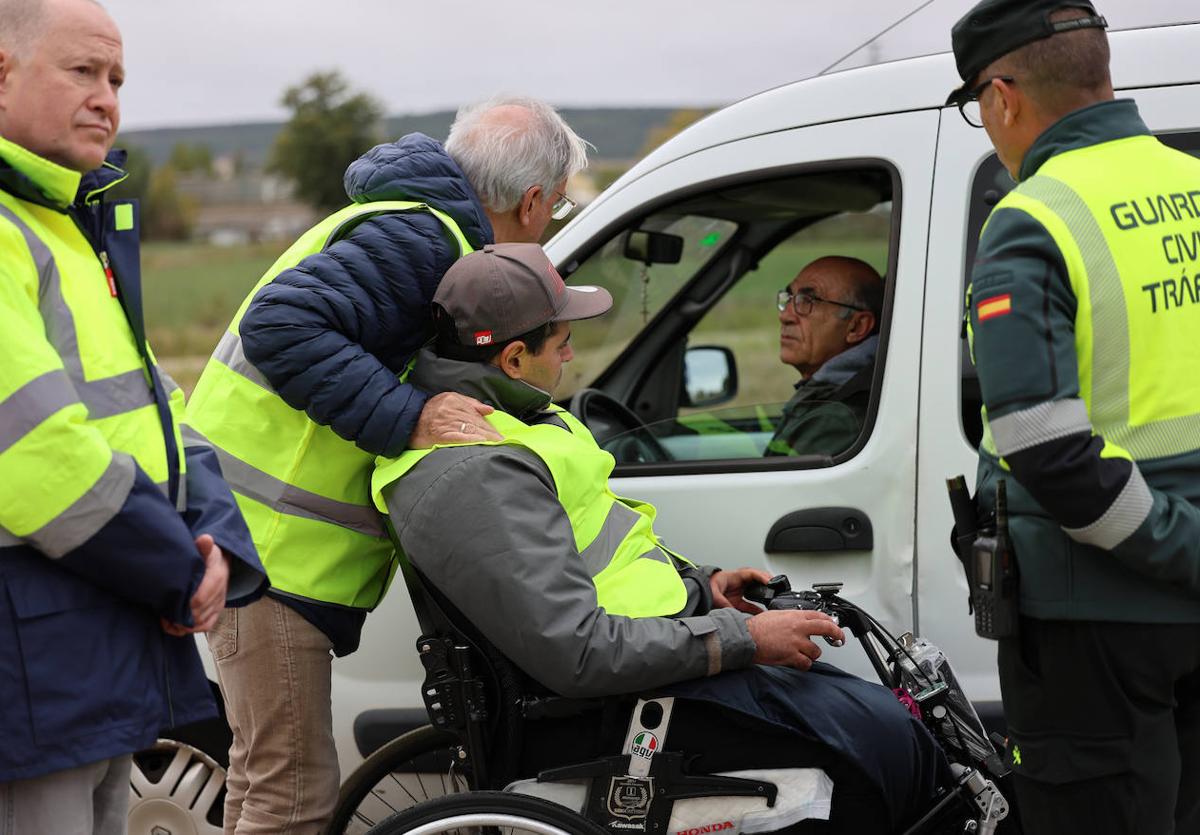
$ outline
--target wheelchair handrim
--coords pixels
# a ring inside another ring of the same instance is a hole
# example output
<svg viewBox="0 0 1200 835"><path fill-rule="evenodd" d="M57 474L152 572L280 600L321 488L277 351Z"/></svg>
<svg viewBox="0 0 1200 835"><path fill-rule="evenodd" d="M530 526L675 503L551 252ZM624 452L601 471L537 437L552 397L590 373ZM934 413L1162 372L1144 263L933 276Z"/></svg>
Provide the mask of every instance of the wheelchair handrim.
<svg viewBox="0 0 1200 835"><path fill-rule="evenodd" d="M407 831L407 835L433 835L473 827L491 827L510 828L515 831L533 833L537 835L574 835L567 831L543 822L525 816L484 812L458 815L450 818L446 818L416 827Z"/></svg>

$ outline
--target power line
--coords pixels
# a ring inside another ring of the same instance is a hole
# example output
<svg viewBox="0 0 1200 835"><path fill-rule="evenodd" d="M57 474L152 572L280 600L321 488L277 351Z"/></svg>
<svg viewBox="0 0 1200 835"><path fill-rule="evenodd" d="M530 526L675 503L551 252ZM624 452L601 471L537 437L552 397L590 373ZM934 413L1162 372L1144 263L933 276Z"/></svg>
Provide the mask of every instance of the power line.
<svg viewBox="0 0 1200 835"><path fill-rule="evenodd" d="M836 66L875 41L932 4L936 0L926 0L916 8L903 16L870 38L856 46L847 53L820 71L817 75L823 75Z"/></svg>

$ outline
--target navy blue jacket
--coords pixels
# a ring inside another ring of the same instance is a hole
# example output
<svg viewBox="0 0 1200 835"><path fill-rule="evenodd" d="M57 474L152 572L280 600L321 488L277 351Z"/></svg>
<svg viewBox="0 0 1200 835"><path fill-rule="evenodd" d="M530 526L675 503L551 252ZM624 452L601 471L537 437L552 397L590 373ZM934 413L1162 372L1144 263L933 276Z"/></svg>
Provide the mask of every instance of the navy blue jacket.
<svg viewBox="0 0 1200 835"><path fill-rule="evenodd" d="M192 637L174 638L161 631L160 618L191 626L190 600L205 571L193 538L209 532L231 559L230 596L236 606L258 598L267 582L248 531L211 450L186 447L187 506L181 514L172 503L182 481L177 466L170 469L168 498L140 468L126 502L107 524L79 547L54 561L27 545L0 547L0 783L45 774L145 748L166 728L215 715L215 705ZM123 172L106 167L83 177L76 204L67 210L97 251L107 250L130 329L143 341L137 234L112 234L114 202L102 200L83 206L83 196L112 184ZM0 160L0 187L22 199L63 210L41 196L34 185ZM154 392L170 460L176 453L165 387L154 368ZM119 165L125 157L117 151L109 161Z"/></svg>
<svg viewBox="0 0 1200 835"><path fill-rule="evenodd" d="M379 215L359 224L349 235L276 277L256 294L238 327L246 357L287 403L371 454L397 456L404 450L428 395L396 378L411 356L431 335L430 303L443 274L459 256L458 246L440 221L427 211ZM451 216L475 249L492 242L493 231L483 208L462 171L436 140L416 133L372 149L347 169L344 187L354 203L389 200L423 201Z"/></svg>

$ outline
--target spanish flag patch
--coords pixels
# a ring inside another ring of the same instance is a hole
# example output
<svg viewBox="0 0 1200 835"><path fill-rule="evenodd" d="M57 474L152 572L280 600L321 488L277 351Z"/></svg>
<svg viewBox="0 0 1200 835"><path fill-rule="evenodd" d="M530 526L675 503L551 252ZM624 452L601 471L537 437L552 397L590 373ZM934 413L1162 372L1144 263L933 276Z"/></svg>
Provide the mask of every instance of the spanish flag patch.
<svg viewBox="0 0 1200 835"><path fill-rule="evenodd" d="M980 300L977 304L977 316L980 323L992 318L1008 314L1012 312L1011 294L1003 294Z"/></svg>

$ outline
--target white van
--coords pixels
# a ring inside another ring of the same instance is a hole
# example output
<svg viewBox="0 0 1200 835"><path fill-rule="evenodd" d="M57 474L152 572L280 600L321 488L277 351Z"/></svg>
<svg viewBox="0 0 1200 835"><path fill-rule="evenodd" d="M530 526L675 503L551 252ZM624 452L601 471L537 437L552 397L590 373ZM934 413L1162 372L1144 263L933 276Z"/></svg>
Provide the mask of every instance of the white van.
<svg viewBox="0 0 1200 835"><path fill-rule="evenodd" d="M815 581L843 581L844 593L895 631L914 630L943 648L984 716L1000 717L994 644L974 636L963 573L949 546L950 514L944 480L962 472L973 482L980 429L978 388L962 342L963 290L982 222L1012 183L992 153L987 137L942 103L958 81L952 56L943 54L863 68L782 86L729 106L686 130L638 163L556 236L546 249L569 282L604 285L616 299L611 314L574 325L576 359L566 369L563 399L589 386L587 420L600 439L642 423L650 426L651 442L617 439L613 488L658 506L657 529L671 547L698 562L762 567L803 587ZM777 294L809 260L829 253L857 256L875 265L887 280L881 335L866 423L851 448L800 457L763 457L762 448L799 375L779 362ZM360 651L334 663L334 722L344 776L373 748L426 720L418 689L423 676L413 645L418 632L401 583L367 621ZM1167 143L1200 156L1200 24L1112 32L1113 73L1120 95L1136 98L1145 122ZM863 654L852 644L823 658L870 677Z"/></svg>

